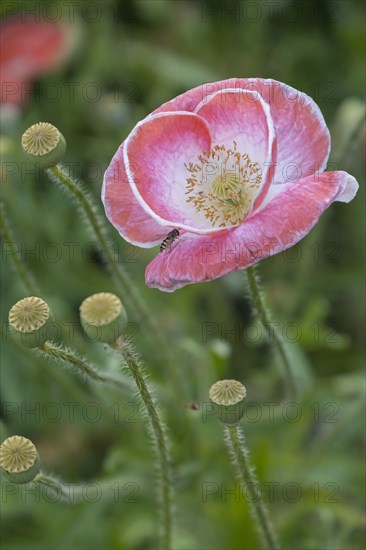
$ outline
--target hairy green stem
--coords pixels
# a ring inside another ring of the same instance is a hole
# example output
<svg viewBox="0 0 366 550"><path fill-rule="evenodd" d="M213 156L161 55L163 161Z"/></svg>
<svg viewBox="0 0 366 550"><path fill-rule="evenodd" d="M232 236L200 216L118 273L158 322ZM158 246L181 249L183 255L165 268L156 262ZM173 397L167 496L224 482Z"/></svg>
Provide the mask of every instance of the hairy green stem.
<svg viewBox="0 0 366 550"><path fill-rule="evenodd" d="M131 491L134 487L138 488L137 484L133 484L131 481L126 482L126 478L116 477L112 479L108 479L96 480L92 482L68 483L63 481L51 474L40 471L30 483L42 488L46 488L46 496L49 502L62 502L68 504L76 504L83 501L90 502L95 502L94 498L95 494L89 493L90 484L97 493L97 497L113 499L114 502L119 502L121 492L125 490ZM131 495L129 498L137 498ZM134 499L128 502L136 502Z"/></svg>
<svg viewBox="0 0 366 550"><path fill-rule="evenodd" d="M72 197L76 202L80 210L87 220L102 251L104 256L107 261L112 274L121 286L123 298L127 292L127 298L132 295L135 299L135 292L127 274L124 271L116 262L112 251L104 228L98 213L97 208L89 193L65 171L62 166L59 164L46 170L51 177L53 179L65 189L68 190ZM138 297L136 305L140 309L141 307L141 301ZM141 315L146 312L140 310Z"/></svg>
<svg viewBox="0 0 366 550"><path fill-rule="evenodd" d="M38 295L39 291L31 275L27 270L25 265L23 262L17 246L16 246L14 237L7 218L3 201L0 204L0 226L3 242L7 245L6 256L12 264L13 271L17 274L26 294L29 295Z"/></svg>
<svg viewBox="0 0 366 550"><path fill-rule="evenodd" d="M290 357L287 345L281 334L271 320L270 314L265 304L262 294L257 276L253 266L246 269L246 272L251 293L254 305L256 309L258 317L268 335L269 339L275 346L285 368L287 379L287 384L292 397L297 397L299 392L295 371Z"/></svg>
<svg viewBox="0 0 366 550"><path fill-rule="evenodd" d="M88 394L85 389L80 390L79 386L75 385L69 377L64 377L58 369L50 368L49 373L55 380L57 384L61 386L66 393L71 396L77 401L81 402L85 399ZM8 338L7 340L14 348L18 351L24 352L24 347L18 339L10 338L8 336L8 333L4 333L3 329L0 326L0 337L4 339L4 338ZM47 354L41 352L35 348L36 352L38 356L43 358L49 363L55 359L55 358ZM69 365L70 364L67 360L66 364ZM126 384L126 390L127 388L127 382Z"/></svg>
<svg viewBox="0 0 366 550"><path fill-rule="evenodd" d="M101 219L99 218L98 209L93 200L86 190L69 175L60 164L46 170L51 178L68 191L76 202L80 210L87 220L93 232L118 288L122 299L129 303L137 313L139 317L145 324L147 334L154 343L154 349L157 350L164 362L169 366L176 386L179 387L178 384L176 370L176 363L162 332L159 328L129 277L120 264L117 263L115 256L112 250Z"/></svg>
<svg viewBox="0 0 366 550"><path fill-rule="evenodd" d="M158 407L152 394L146 382L145 376L142 370L142 364L140 358L133 349L131 345L121 339L110 346L121 355L123 361L127 366L129 372L135 383L140 398L143 403L147 417L149 430L157 460L157 465L159 473L159 495L161 515L161 541L160 550L167 550L171 548L172 530L172 517L173 513L172 498L172 481L168 441L166 435L166 429L159 412Z"/></svg>
<svg viewBox="0 0 366 550"><path fill-rule="evenodd" d="M225 442L228 448L233 463L235 467L238 480L244 485L245 491L248 496L249 505L253 516L256 521L257 526L263 546L269 550L278 550L279 546L278 542L269 519L267 511L261 497L261 492L258 481L250 462L249 452L246 447L244 435L238 426L231 427L225 426Z"/></svg>
<svg viewBox="0 0 366 550"><path fill-rule="evenodd" d="M92 380L106 383L124 390L130 390L129 384L121 378L117 377L112 374L102 372L85 358L73 350L47 340L43 345L38 348L34 348L37 354L46 359L59 361L72 367L78 375L83 375Z"/></svg>
<svg viewBox="0 0 366 550"><path fill-rule="evenodd" d="M50 491L53 499L57 500L57 502L62 502L70 504L74 504L80 501L82 497L82 488L77 484L69 484L62 481L58 479L54 476L41 471L36 476L33 480L32 483L39 486L47 488L47 492Z"/></svg>

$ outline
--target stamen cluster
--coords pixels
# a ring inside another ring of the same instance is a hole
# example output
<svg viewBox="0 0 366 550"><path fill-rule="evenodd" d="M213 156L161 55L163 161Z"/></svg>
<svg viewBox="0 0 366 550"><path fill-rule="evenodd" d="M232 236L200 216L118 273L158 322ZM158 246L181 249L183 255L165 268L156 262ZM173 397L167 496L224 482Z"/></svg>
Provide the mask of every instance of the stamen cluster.
<svg viewBox="0 0 366 550"><path fill-rule="evenodd" d="M237 144L234 140L232 148L226 149L225 145L215 145L209 152L203 152L198 157L198 162L185 164L190 175L187 179L186 202L193 204L196 212L203 212L205 218L210 221L213 227L227 227L241 224L252 206L256 192L262 182L262 171L260 165L256 162L252 162L247 153L241 154L237 149Z"/></svg>

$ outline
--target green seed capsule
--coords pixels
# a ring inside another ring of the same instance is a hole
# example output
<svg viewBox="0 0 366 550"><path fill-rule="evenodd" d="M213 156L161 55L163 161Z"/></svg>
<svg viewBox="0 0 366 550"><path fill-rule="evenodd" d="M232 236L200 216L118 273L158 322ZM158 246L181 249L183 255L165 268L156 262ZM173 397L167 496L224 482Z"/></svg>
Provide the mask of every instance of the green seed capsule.
<svg viewBox="0 0 366 550"><path fill-rule="evenodd" d="M127 320L127 315L120 299L114 294L105 292L101 292L93 295L85 299L80 306L80 313L81 323L84 331L90 340L108 343L115 342L124 331Z"/></svg>
<svg viewBox="0 0 366 550"><path fill-rule="evenodd" d="M41 168L48 168L54 166L62 160L66 151L66 142L63 136L56 127L49 123L41 122L33 125L24 132L21 142L25 156Z"/></svg>
<svg viewBox="0 0 366 550"><path fill-rule="evenodd" d="M26 347L31 348L40 347L46 340L51 339L49 328L51 317L50 309L47 304L40 297L30 296L19 301L9 310L9 326L11 335L20 343Z"/></svg>
<svg viewBox="0 0 366 550"><path fill-rule="evenodd" d="M223 380L215 383L210 389L209 396L215 407L215 413L219 420L228 426L234 426L238 424L244 413L244 398L246 394L246 388L239 381L233 380Z"/></svg>
<svg viewBox="0 0 366 550"><path fill-rule="evenodd" d="M7 480L17 484L21 484L28 483L33 480L40 470L41 465L39 456L33 443L29 439L16 435L8 438L4 441L0 447L0 465L4 472L4 476Z"/></svg>

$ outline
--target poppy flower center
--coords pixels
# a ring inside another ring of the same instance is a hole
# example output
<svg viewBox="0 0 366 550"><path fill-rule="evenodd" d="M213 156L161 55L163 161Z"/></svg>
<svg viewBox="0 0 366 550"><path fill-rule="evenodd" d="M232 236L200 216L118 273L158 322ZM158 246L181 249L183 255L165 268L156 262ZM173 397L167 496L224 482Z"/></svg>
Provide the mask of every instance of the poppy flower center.
<svg viewBox="0 0 366 550"><path fill-rule="evenodd" d="M213 227L226 227L240 225L251 208L262 180L262 171L260 166L257 162L253 162L246 153L240 153L237 149L237 143L233 140L233 148L227 148L223 145L216 145L208 152L204 151L197 158L197 162L192 162L185 165L189 173L187 180L186 191L187 198L186 202L192 204L196 212L202 215L210 222Z"/></svg>

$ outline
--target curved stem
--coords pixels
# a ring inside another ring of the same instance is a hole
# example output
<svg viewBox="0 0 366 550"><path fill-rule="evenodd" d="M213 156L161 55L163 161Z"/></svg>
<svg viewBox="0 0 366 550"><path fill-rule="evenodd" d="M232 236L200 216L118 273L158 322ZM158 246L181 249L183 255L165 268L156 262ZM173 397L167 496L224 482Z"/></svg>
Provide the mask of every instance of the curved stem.
<svg viewBox="0 0 366 550"><path fill-rule="evenodd" d="M122 291L134 296L134 290L128 276L123 270L115 261L102 223L97 214L97 208L89 194L84 190L82 186L72 179L72 178L64 169L60 164L47 169L48 174L58 183L69 191L77 203L81 211L85 216L99 244L105 258L113 275L122 286ZM138 307L142 305L138 303Z"/></svg>
<svg viewBox="0 0 366 550"><path fill-rule="evenodd" d="M271 524L269 520L267 511L261 497L261 492L257 478L250 463L249 452L245 445L245 439L243 434L238 426L231 427L225 426L225 441L227 446L239 480L244 486L246 492L249 496L249 504L254 518L255 518L262 542L265 548L269 550L279 550L279 545Z"/></svg>
<svg viewBox="0 0 366 550"><path fill-rule="evenodd" d="M159 478L159 486L162 522L161 550L167 550L171 548L172 528L172 485L170 461L168 445L164 424L160 416L158 408L154 398L146 382L145 377L142 371L142 366L140 358L129 344L119 339L115 344L111 345L112 349L118 351L127 367L129 372L135 383L137 390L145 409L149 425L148 429L152 440L158 464Z"/></svg>
<svg viewBox="0 0 366 550"><path fill-rule="evenodd" d="M73 504L81 500L82 496L82 488L77 484L69 484L64 482L49 474L43 472L39 472L31 483L42 486L47 488L47 490L51 490L51 492L58 502L62 502L66 503Z"/></svg>
<svg viewBox="0 0 366 550"><path fill-rule="evenodd" d="M175 363L173 355L169 352L169 347L156 323L127 274L117 262L112 250L102 222L97 212L98 210L90 195L59 165L57 165L46 170L51 178L64 188L68 190L88 222L100 247L108 265L122 298L130 303L131 307L138 313L139 317L145 324L147 333L154 342L154 348L159 350L160 355L165 362L172 368L173 376L176 376ZM175 381L177 388L178 386L177 379Z"/></svg>
<svg viewBox="0 0 366 550"><path fill-rule="evenodd" d="M10 225L7 219L5 209L3 202L0 202L0 224L1 234L4 242L8 247L5 253L11 263L12 263L14 272L18 275L20 281L27 295L38 295L39 291L31 275L27 270L25 265L22 261L22 259L15 242Z"/></svg>
<svg viewBox="0 0 366 550"><path fill-rule="evenodd" d="M69 504L76 504L83 501L94 502L89 495L88 490L90 485L97 493L97 497L104 497L112 499L115 503L120 501L120 492L128 488L130 491L132 484L138 489L137 484L133 484L129 480L127 483L125 478L117 477L110 479L97 480L90 482L86 482L68 483L59 479L51 474L41 471L35 477L31 483L47 489L47 498L53 502L61 502ZM133 499L129 502L135 502ZM52 499L50 498L52 493Z"/></svg>
<svg viewBox="0 0 366 550"><path fill-rule="evenodd" d="M298 396L298 387L296 379L296 376L286 343L281 334L271 320L270 314L266 307L254 267L250 267L246 269L248 281L252 296L253 302L257 312L258 317L268 335L269 338L275 346L285 368L288 386L293 397Z"/></svg>
<svg viewBox="0 0 366 550"><path fill-rule="evenodd" d="M121 378L116 377L112 374L99 371L96 367L85 358L71 349L55 343L54 342L46 341L43 345L38 348L34 348L37 354L49 360L57 360L70 366L75 370L77 374L81 374L94 381L98 381L112 385L124 390L130 391L130 387L128 383Z"/></svg>

